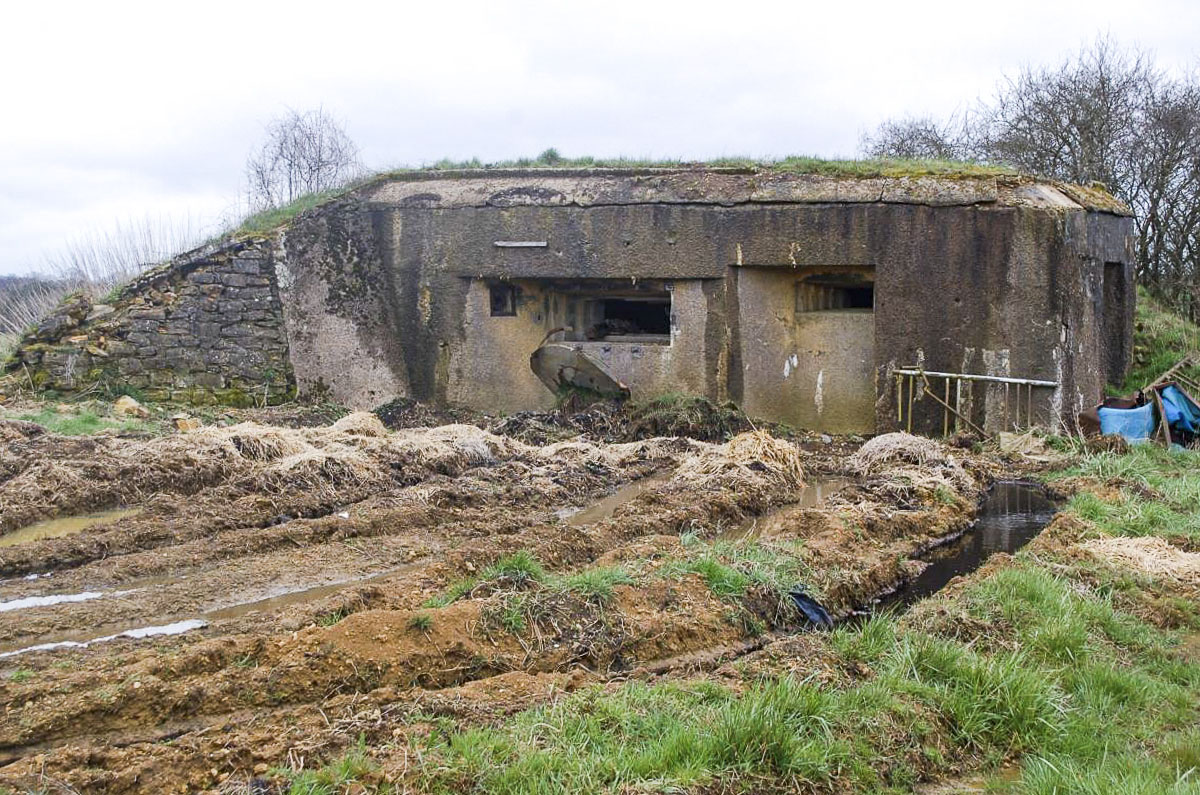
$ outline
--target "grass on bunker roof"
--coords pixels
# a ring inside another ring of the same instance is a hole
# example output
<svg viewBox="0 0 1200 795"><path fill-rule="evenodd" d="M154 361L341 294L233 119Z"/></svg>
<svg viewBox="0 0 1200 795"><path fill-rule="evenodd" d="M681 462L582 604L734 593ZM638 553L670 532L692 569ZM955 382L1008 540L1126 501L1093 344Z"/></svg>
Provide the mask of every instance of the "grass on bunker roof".
<svg viewBox="0 0 1200 795"><path fill-rule="evenodd" d="M466 160L443 159L421 167L400 166L353 180L338 188L302 196L287 204L249 215L238 224L232 233L234 237L265 235L285 225L302 213L367 184L393 178L449 171L479 171L517 169L656 169L727 168L853 178L943 177L948 178L972 178L1020 175L1010 167L967 161L920 159L829 159L806 156L789 156L777 159L760 159L744 157L728 157L700 160L616 157L612 158L548 156L543 152L539 157L486 162L474 158Z"/></svg>
<svg viewBox="0 0 1200 795"><path fill-rule="evenodd" d="M780 158L723 157L704 160L617 157L613 158L548 156L544 153L536 158L523 158L485 163L476 158L460 161L444 159L429 166L414 168L401 167L385 172L380 176L404 175L426 171L519 169L570 169L575 168L632 169L729 168L865 178L872 177L958 176L977 177L1018 174L1013 168L969 161L889 158L826 158L793 155Z"/></svg>
<svg viewBox="0 0 1200 795"><path fill-rule="evenodd" d="M961 587L919 605L903 617L886 615L810 639L841 676L746 673L742 680L698 676L591 686L549 703L487 724L438 720L393 748L355 749L320 771L285 771L297 783L355 767L367 791L400 791L377 773L392 758L421 759L404 780L407 791L525 793L810 791L909 792L920 783L982 771L990 791L1038 793L1200 793L1200 659L1193 648L1200 628L1200 603L1173 595L1172 584L1088 557L1073 535L1165 534L1187 538L1188 549L1200 549L1196 536L1179 528L1190 505L1200 508L1200 467L1194 454L1139 448L1127 453L1083 454L1070 469L1051 474L1050 481L1089 477L1122 484L1112 512L1095 514L1082 494L1067 504L1049 543L1027 547L1006 565L986 568ZM726 550L691 538L692 559L663 569L699 573L728 595L737 595ZM1158 492L1171 514L1138 518L1121 513L1121 504ZM498 568L536 572L528 562ZM1170 616L1159 610L1169 600Z"/></svg>

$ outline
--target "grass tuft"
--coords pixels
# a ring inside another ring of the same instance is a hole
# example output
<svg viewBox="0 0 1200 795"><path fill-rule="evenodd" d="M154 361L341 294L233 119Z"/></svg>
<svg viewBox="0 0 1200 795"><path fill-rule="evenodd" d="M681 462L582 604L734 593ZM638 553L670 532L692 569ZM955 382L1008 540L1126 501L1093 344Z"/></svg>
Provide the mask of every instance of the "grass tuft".
<svg viewBox="0 0 1200 795"><path fill-rule="evenodd" d="M426 601L424 606L434 608L447 606L470 594L483 585L494 585L502 583L519 588L546 581L547 576L544 568L534 555L526 550L520 550L513 554L502 558L487 568L478 576L467 578L451 585L445 592Z"/></svg>
<svg viewBox="0 0 1200 795"><path fill-rule="evenodd" d="M626 570L618 566L593 568L562 578L555 583L556 587L575 593L587 600L605 605L612 599L614 586L631 584L635 581Z"/></svg>

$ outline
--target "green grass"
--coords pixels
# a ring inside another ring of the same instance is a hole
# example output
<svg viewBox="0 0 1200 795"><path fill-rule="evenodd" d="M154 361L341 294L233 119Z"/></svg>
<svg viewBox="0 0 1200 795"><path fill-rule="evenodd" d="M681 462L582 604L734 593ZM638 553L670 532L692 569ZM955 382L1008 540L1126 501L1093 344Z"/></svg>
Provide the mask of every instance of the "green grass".
<svg viewBox="0 0 1200 795"><path fill-rule="evenodd" d="M320 615L316 620L317 625L323 627L330 627L335 625L341 621L349 615L349 611L343 608Z"/></svg>
<svg viewBox="0 0 1200 795"><path fill-rule="evenodd" d="M1020 565L973 584L965 599L969 616L993 623L993 635L962 640L880 618L830 634L830 645L844 658L868 665L874 673L868 680L831 686L787 676L761 679L742 694L704 681L589 689L555 704L530 710L496 727L444 732L431 738L426 789L449 792L472 788L497 793L656 791L699 787L716 780L785 787L831 787L838 791L906 791L916 780L915 761L932 771L954 766L956 756L995 766L1014 755L1026 757L1022 786L1033 792L1191 792L1184 778L1197 759L1195 722L1199 718L1200 666L1182 663L1173 653L1174 637L1120 614L1106 601L1031 565Z"/></svg>
<svg viewBox="0 0 1200 795"><path fill-rule="evenodd" d="M1125 454L1105 452L1081 456L1080 463L1055 477L1087 476L1103 481L1113 480L1139 485L1138 489L1124 488L1121 501L1107 502L1088 492L1075 495L1069 503L1070 509L1082 518L1094 523L1099 531L1111 535L1176 537L1200 542L1200 456L1188 451L1171 451L1154 444L1138 445ZM1143 492L1156 496L1143 496Z"/></svg>
<svg viewBox="0 0 1200 795"><path fill-rule="evenodd" d="M793 586L803 583L811 589L812 572L799 558L803 542L745 540L704 542L688 537L684 543L689 555L667 561L660 571L663 576L699 575L717 597L737 600L746 595L751 588L759 588L774 592L782 601ZM820 598L820 593L813 593L815 598Z"/></svg>
<svg viewBox="0 0 1200 795"><path fill-rule="evenodd" d="M266 234L290 222L303 212L312 209L345 193L362 184L360 181L342 188L305 195L283 206L267 209L253 214L243 219L232 233L233 238Z"/></svg>
<svg viewBox="0 0 1200 795"><path fill-rule="evenodd" d="M525 550L520 551L500 559L477 576L464 579L453 584L443 593L428 600L423 606L433 608L447 606L469 594L481 585L500 581L504 581L518 587L524 587L531 583L546 581L547 576L543 566L532 554Z"/></svg>
<svg viewBox="0 0 1200 795"><path fill-rule="evenodd" d="M428 614L419 614L412 617L408 623L408 627L413 630L423 632L427 631L432 627L433 621L432 616Z"/></svg>
<svg viewBox="0 0 1200 795"><path fill-rule="evenodd" d="M352 791L365 791L357 788L363 785L364 779L369 779L378 767L368 756L364 739L360 737L357 745L342 756L312 770L305 769L299 770L285 768L272 771L274 775L287 781L287 795L337 795ZM386 786L373 788L369 791L380 793L390 792L391 788Z"/></svg>
<svg viewBox="0 0 1200 795"><path fill-rule="evenodd" d="M1130 394L1148 385L1190 352L1200 351L1200 328L1166 308L1163 303L1152 296L1144 289L1139 288L1137 299L1133 353L1134 358L1127 378L1124 384L1109 390L1115 394ZM1184 372L1192 378L1200 379L1200 368L1190 368Z"/></svg>
<svg viewBox="0 0 1200 795"><path fill-rule="evenodd" d="M607 603L612 599L614 586L634 584L634 578L621 566L591 568L579 573L554 580L551 586L575 593L587 600L603 604Z"/></svg>
<svg viewBox="0 0 1200 795"><path fill-rule="evenodd" d="M145 431L157 432L160 426L151 420L127 419L120 419L101 414L91 408L82 408L73 412L61 412L52 406L46 406L38 411L17 414L16 419L37 423L53 433L70 436L91 435L106 430L115 430L123 432Z"/></svg>
<svg viewBox="0 0 1200 795"><path fill-rule="evenodd" d="M7 675L8 680L17 683L26 682L33 678L34 674L32 670L28 669L16 669Z"/></svg>
<svg viewBox="0 0 1200 795"><path fill-rule="evenodd" d="M1200 628L1200 605L1181 599L1184 622L1179 630L1157 628L1122 607L1130 574L1073 557L1046 560L1047 553L1023 551L1012 564L973 580L940 610L917 610L907 617L882 616L828 633L824 642L831 659L870 673L828 681L773 674L753 681L742 692L700 679L653 684L638 682L588 689L482 728L443 726L422 741L424 790L437 792L479 791L499 793L820 790L867 792L909 792L925 777L956 776L965 768L998 769L1012 759L1020 760L1019 780L993 782L1007 791L1031 793L1198 793L1200 783L1200 664L1178 651L1186 635ZM1096 523L1098 533L1191 535L1200 509L1200 464L1193 455L1139 447L1126 455L1087 455L1071 470L1056 476L1116 477L1163 493L1161 503L1127 492L1136 507L1097 507L1095 498L1077 497L1065 509ZM795 551L754 541L705 543L691 538L683 555L660 568L662 576L700 575L719 596L735 601L758 585L781 588L809 575L794 561ZM578 581L603 577L585 572Z"/></svg>

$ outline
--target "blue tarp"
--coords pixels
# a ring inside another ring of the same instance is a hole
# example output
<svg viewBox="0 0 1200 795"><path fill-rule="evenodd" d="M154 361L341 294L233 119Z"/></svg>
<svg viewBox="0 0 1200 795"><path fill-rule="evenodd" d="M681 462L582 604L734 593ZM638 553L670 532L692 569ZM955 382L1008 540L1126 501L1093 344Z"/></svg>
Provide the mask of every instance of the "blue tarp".
<svg viewBox="0 0 1200 795"><path fill-rule="evenodd" d="M1143 406L1131 409L1120 409L1103 407L1099 408L1099 417L1102 434L1119 434L1131 442L1147 441L1153 433L1155 428L1154 406L1150 402Z"/></svg>
<svg viewBox="0 0 1200 795"><path fill-rule="evenodd" d="M1164 411L1168 424L1172 428L1177 428L1195 434L1200 423L1200 408L1175 386L1166 386L1160 390Z"/></svg>

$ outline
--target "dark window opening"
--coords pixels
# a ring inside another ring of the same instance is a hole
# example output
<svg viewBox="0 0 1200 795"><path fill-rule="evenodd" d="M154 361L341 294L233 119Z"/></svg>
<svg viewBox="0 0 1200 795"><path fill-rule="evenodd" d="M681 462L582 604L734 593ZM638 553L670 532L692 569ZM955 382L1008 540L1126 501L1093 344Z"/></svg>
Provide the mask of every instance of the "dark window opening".
<svg viewBox="0 0 1200 795"><path fill-rule="evenodd" d="M796 312L807 312L841 310L870 310L874 308L874 289L872 284L845 286L805 283L801 282L796 284Z"/></svg>
<svg viewBox="0 0 1200 795"><path fill-rule="evenodd" d="M1127 360L1128 350L1126 336L1126 293L1125 266L1119 262L1105 262L1103 268L1102 299L1100 324L1103 336L1102 345L1102 354L1107 380L1111 383L1119 383L1123 381L1128 364Z"/></svg>
<svg viewBox="0 0 1200 795"><path fill-rule="evenodd" d="M495 284L489 286L490 315L494 317L505 316L515 316L517 304L517 286L506 284Z"/></svg>
<svg viewBox="0 0 1200 795"><path fill-rule="evenodd" d="M671 305L669 296L661 298L608 298L596 300L592 316L596 321L586 329L586 338L593 340L627 337L669 337L671 326Z"/></svg>

